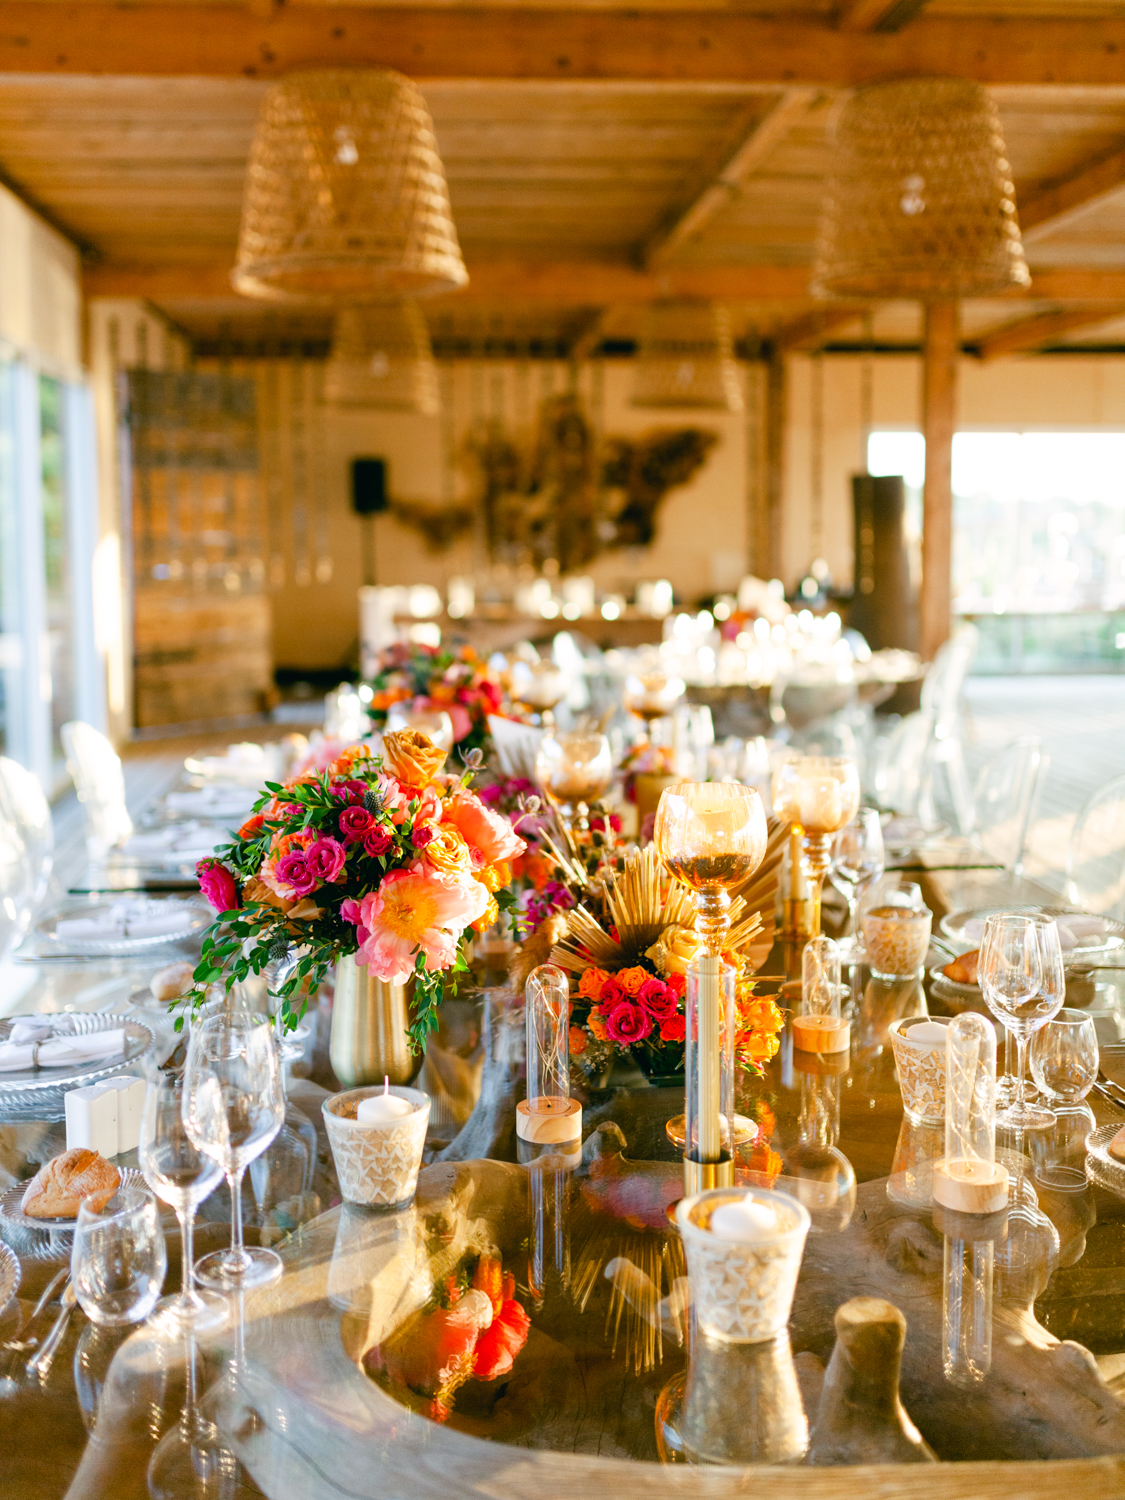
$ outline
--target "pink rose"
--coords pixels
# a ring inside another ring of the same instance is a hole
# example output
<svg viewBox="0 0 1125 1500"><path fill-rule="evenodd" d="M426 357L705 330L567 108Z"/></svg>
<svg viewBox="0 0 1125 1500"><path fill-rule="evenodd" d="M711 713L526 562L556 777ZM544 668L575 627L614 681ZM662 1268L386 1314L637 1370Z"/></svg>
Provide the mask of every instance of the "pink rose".
<svg viewBox="0 0 1125 1500"><path fill-rule="evenodd" d="M368 785L365 781L353 779L346 779L333 783L330 789L334 796L352 803L362 803L368 789Z"/></svg>
<svg viewBox="0 0 1125 1500"><path fill-rule="evenodd" d="M339 815L338 822L341 833L348 844L361 841L365 838L375 824L375 816L360 805L353 805L343 810Z"/></svg>
<svg viewBox="0 0 1125 1500"><path fill-rule="evenodd" d="M319 882L316 876L309 867L306 851L296 851L285 855L279 860L274 868L275 883L281 894L299 898L310 894L315 890Z"/></svg>
<svg viewBox="0 0 1125 1500"><path fill-rule="evenodd" d="M526 845L506 820L486 807L472 792L462 790L444 804L444 819L456 827L471 850L479 850L486 866L509 860L525 851Z"/></svg>
<svg viewBox="0 0 1125 1500"><path fill-rule="evenodd" d="M362 921L361 903L352 898L347 898L341 903L340 914L342 920L354 925L359 925Z"/></svg>
<svg viewBox="0 0 1125 1500"><path fill-rule="evenodd" d="M374 857L383 856L392 848L394 841L390 833L381 826L376 826L366 836L363 841L365 852Z"/></svg>
<svg viewBox="0 0 1125 1500"><path fill-rule="evenodd" d="M429 823L420 823L415 825L412 835L414 847L418 849L424 848L433 840L435 833L433 825Z"/></svg>
<svg viewBox="0 0 1125 1500"><path fill-rule="evenodd" d="M622 1046L629 1046L647 1037L653 1029L653 1018L640 1006L624 999L605 1018L605 1026L608 1037Z"/></svg>
<svg viewBox="0 0 1125 1500"><path fill-rule="evenodd" d="M197 864L197 873L202 893L213 909L220 913L232 910L239 906L238 886L233 875L220 861L213 859L204 859Z"/></svg>
<svg viewBox="0 0 1125 1500"><path fill-rule="evenodd" d="M342 878L346 859L346 851L343 845L332 837L321 837L305 851L306 867L319 882L335 882Z"/></svg>
<svg viewBox="0 0 1125 1500"><path fill-rule="evenodd" d="M642 984L636 996L637 1003L651 1016L659 1020L678 1013L678 997L670 987L659 979L651 978Z"/></svg>

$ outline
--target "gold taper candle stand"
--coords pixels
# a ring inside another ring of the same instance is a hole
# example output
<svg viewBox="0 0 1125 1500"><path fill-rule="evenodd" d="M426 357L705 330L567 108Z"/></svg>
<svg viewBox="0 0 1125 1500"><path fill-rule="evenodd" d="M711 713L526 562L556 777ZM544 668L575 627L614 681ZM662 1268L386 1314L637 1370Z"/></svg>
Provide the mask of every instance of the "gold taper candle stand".
<svg viewBox="0 0 1125 1500"><path fill-rule="evenodd" d="M810 898L809 937L815 937L821 934L821 907L823 880L830 866L834 833L802 832L802 868L808 882Z"/></svg>

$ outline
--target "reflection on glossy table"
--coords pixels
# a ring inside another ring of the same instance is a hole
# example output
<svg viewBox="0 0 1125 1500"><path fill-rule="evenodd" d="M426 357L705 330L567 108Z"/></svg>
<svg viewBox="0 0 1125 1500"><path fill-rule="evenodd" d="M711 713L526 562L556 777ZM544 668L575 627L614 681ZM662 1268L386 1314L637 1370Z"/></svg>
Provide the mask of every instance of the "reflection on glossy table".
<svg viewBox="0 0 1125 1500"><path fill-rule="evenodd" d="M687 1327L681 1250L665 1211L682 1191L679 1162L664 1127L682 1108L682 1091L623 1087L593 1093L586 1106L587 1139L580 1164L559 1173L503 1160L437 1161L423 1171L416 1203L396 1214L332 1207L276 1241L287 1268L281 1282L249 1294L231 1326L191 1356L144 1330L126 1336L90 1328L77 1313L45 1387L0 1396L2 1495L144 1495L155 1441L166 1433L155 1475L175 1475L176 1443L211 1466L217 1495L259 1490L276 1497L486 1494L518 1500L598 1482L625 1493L729 1490L729 1470L642 1466L677 1454ZM1125 1372L1125 1201L1084 1175L1084 1118L1074 1114L1024 1142L1001 1139L1016 1178L1012 1207L999 1226L936 1219L924 1193L925 1161L941 1151L941 1130L904 1121L886 1029L926 1005L919 982L887 983L859 976L850 1054L842 1071L784 1045L766 1078L743 1087L740 1107L771 1130L769 1143L745 1151L739 1171L801 1197L813 1219L789 1332L796 1375L811 1423L834 1338L834 1309L851 1296L885 1296L907 1316L901 1392L906 1408L940 1458L965 1462L878 1470L882 1494L974 1496L1012 1493L1013 1473L978 1461L1055 1459L1020 1470L1020 1494L1048 1496L1076 1484L1084 1497L1125 1493L1125 1413L1113 1391ZM493 1357L488 1381L467 1375L475 1334L453 1305L475 1279L495 1290L508 1272L531 1325L510 1366ZM1045 897L992 871L937 872L924 877L934 910ZM992 1261L993 1322L956 1343L949 1290L958 1263L971 1269ZM1066 1001L1093 1013L1103 1049L1125 1034L1125 975L1109 971L1077 983ZM862 1476L842 1470L757 1469L747 1483L768 1494L853 1495ZM496 1046L484 1083L493 1111L462 1137L515 1156L504 1118L512 1079ZM46 1147L46 1127L0 1126L0 1163L10 1176L28 1175ZM320 1136L319 1201L334 1201L314 1084L291 1090ZM26 1260L21 1294L26 1311L52 1268ZM736 1352L732 1375L753 1393L752 1356ZM797 955L778 948L766 969L798 971ZM495 996L493 1026L512 1026ZM1113 1077L1116 1053L1103 1050L1103 1067ZM1099 1123L1114 1114L1090 1096ZM972 1376L988 1343L988 1372ZM34 987L17 1008L39 1007Z"/></svg>

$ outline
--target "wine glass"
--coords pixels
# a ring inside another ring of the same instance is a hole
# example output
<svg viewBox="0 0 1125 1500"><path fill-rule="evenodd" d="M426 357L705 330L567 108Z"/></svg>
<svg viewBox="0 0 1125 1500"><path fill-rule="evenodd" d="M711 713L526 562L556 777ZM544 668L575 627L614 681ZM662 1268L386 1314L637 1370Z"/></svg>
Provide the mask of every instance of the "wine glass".
<svg viewBox="0 0 1125 1500"><path fill-rule="evenodd" d="M540 742L536 762L536 779L550 800L561 809L568 823L583 831L588 829L588 804L599 800L609 790L613 775L613 757L608 738L595 729L548 733Z"/></svg>
<svg viewBox="0 0 1125 1500"><path fill-rule="evenodd" d="M226 1320L226 1301L214 1292L198 1292L193 1285L192 1231L195 1209L216 1187L224 1174L218 1162L198 1149L188 1132L183 1113L184 1091L182 1075L168 1071L156 1071L147 1082L138 1151L139 1164L150 1189L175 1210L180 1228L182 1264L181 1293L161 1300L156 1313L172 1332L190 1325L199 1331L216 1327Z"/></svg>
<svg viewBox="0 0 1125 1500"><path fill-rule="evenodd" d="M1035 1034L1030 1047L1030 1065L1032 1077L1040 1091L1052 1100L1072 1105L1086 1097L1097 1078L1099 1065L1099 1050L1093 1018L1082 1011L1063 1008Z"/></svg>
<svg viewBox="0 0 1125 1500"><path fill-rule="evenodd" d="M851 935L838 943L842 957L858 958L862 950L862 937L857 920L857 907L860 894L883 873L885 862L881 823L878 810L862 807L853 819L836 834L829 875L846 897L849 912L848 929Z"/></svg>
<svg viewBox="0 0 1125 1500"><path fill-rule="evenodd" d="M105 1327L143 1321L153 1309L161 1293L167 1265L165 1245L156 1200L146 1188L128 1187L120 1189L99 1209L89 1197L80 1202L74 1233L71 1257L72 1282L77 1301L91 1321Z"/></svg>
<svg viewBox="0 0 1125 1500"><path fill-rule="evenodd" d="M185 1339L185 1359L187 1380L184 1404L178 1422L164 1433L150 1458L147 1473L147 1486L150 1500L230 1500L238 1490L239 1466L234 1453L222 1446L216 1425L200 1411L197 1396L197 1350L193 1334L188 1330Z"/></svg>
<svg viewBox="0 0 1125 1500"><path fill-rule="evenodd" d="M192 1028L185 1070L182 1114L191 1142L222 1168L230 1188L232 1203L231 1248L204 1256L194 1269L200 1283L221 1290L264 1284L281 1274L282 1264L275 1252L259 1247L244 1247L242 1217L242 1181L247 1165L266 1149L281 1128L284 1112L277 1047L271 1021L266 1015L246 1014L219 1014L206 1018Z"/></svg>
<svg viewBox="0 0 1125 1500"><path fill-rule="evenodd" d="M997 1124L1017 1131L1050 1127L1054 1117L1048 1109L1028 1103L1025 1094L1028 1042L1031 1034L1058 1012L1065 994L1065 982L1057 926L1053 921L1024 914L999 912L987 918L978 969L981 990L990 1011L1015 1038L1017 1047L1017 1072L1012 1103L996 1115Z"/></svg>

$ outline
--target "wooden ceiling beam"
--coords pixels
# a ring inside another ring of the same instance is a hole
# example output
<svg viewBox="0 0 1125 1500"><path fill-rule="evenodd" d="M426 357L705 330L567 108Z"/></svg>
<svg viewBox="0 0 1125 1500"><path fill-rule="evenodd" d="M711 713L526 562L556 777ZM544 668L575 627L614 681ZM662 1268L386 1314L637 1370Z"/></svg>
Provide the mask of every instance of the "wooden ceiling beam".
<svg viewBox="0 0 1125 1500"><path fill-rule="evenodd" d="M835 20L838 30L854 32L896 32L918 17L928 0L848 0L837 9Z"/></svg>
<svg viewBox="0 0 1125 1500"><path fill-rule="evenodd" d="M826 305L803 316L780 328L771 341L775 349L788 353L817 349L828 341L833 333L863 318L868 310L866 306L857 305L843 306Z"/></svg>
<svg viewBox="0 0 1125 1500"><path fill-rule="evenodd" d="M1073 174L1020 197L1018 211L1021 232L1025 240L1030 243L1057 229L1084 211L1125 188L1125 148L1091 162Z"/></svg>
<svg viewBox="0 0 1125 1500"><path fill-rule="evenodd" d="M1030 352L1057 342L1067 334L1097 326L1114 319L1125 317L1125 301L1097 306L1074 307L1044 312L1031 317L1001 325L970 341L979 357L986 360L1013 354Z"/></svg>
<svg viewBox="0 0 1125 1500"><path fill-rule="evenodd" d="M809 268L763 264L671 267L654 273L617 261L531 262L512 259L481 262L469 259L469 287L449 295L465 301L552 303L562 306L603 308L615 303L638 304L664 297L696 297L735 302L808 302ZM84 269L84 286L87 297L137 297L153 301L234 301L229 263L209 262L135 266L103 262ZM1032 287L1004 299L1016 303L1029 297L1037 300L1110 303L1125 300L1125 269L1054 268L1034 273ZM256 303L249 299L236 299L248 309L300 310L300 304ZM814 316L830 316L832 309Z"/></svg>
<svg viewBox="0 0 1125 1500"><path fill-rule="evenodd" d="M231 4L169 4L7 0L0 8L0 73L225 77L278 77L299 68L390 66L420 80L542 80L772 86L848 86L919 72L967 77L986 84L1120 87L1125 53L1125 16L1054 18L925 15L898 33L842 31L813 17L761 16L732 9L657 11L522 7L503 10L477 5L283 5L275 10Z"/></svg>
<svg viewBox="0 0 1125 1500"><path fill-rule="evenodd" d="M816 98L818 90L808 88L796 88L785 91L767 111L751 127L728 157L714 178L706 184L690 204L675 213L659 227L643 246L639 257L641 264L651 269L665 262L683 243L699 234L708 221L737 195L745 178L764 161Z"/></svg>

